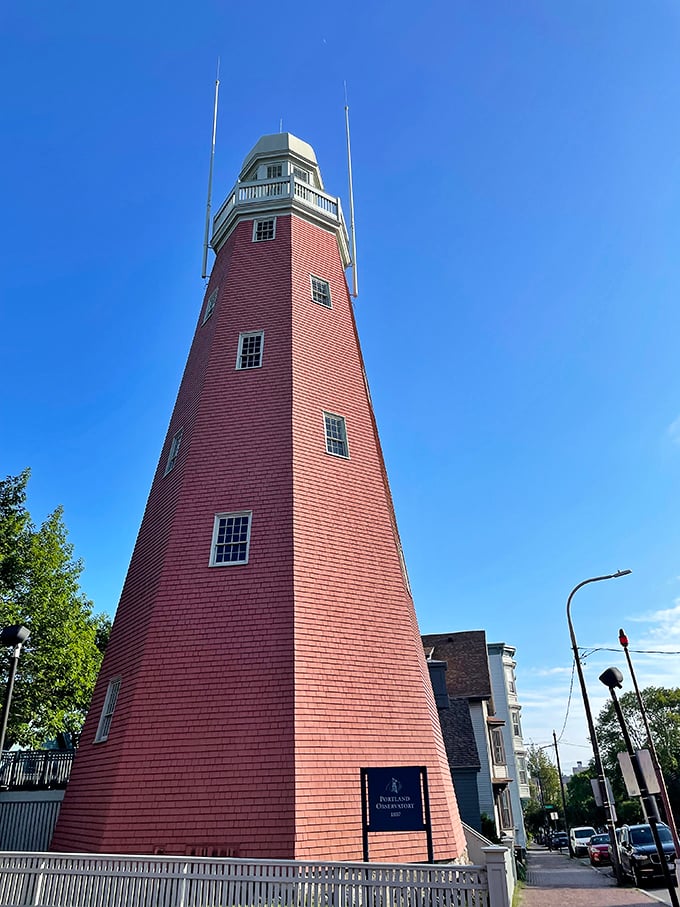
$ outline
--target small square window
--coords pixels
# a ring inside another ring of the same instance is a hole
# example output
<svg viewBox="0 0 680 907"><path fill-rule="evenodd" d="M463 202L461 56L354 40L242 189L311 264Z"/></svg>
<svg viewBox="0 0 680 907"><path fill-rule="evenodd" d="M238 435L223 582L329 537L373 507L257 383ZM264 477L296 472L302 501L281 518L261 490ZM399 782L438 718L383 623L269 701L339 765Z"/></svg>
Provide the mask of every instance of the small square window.
<svg viewBox="0 0 680 907"><path fill-rule="evenodd" d="M217 514L215 518L210 561L210 566L224 566L236 564L248 564L248 557L252 511L235 513Z"/></svg>
<svg viewBox="0 0 680 907"><path fill-rule="evenodd" d="M218 288L216 288L210 296L207 301L203 321L203 325L211 316L215 308L218 294Z"/></svg>
<svg viewBox="0 0 680 907"><path fill-rule="evenodd" d="M280 178L282 175L282 164L277 164L267 166L267 179L271 179Z"/></svg>
<svg viewBox="0 0 680 907"><path fill-rule="evenodd" d="M313 301L326 307L331 308L331 301L330 286L327 280L310 275L311 281L311 289Z"/></svg>
<svg viewBox="0 0 680 907"><path fill-rule="evenodd" d="M345 458L349 457L345 418L331 413L324 412L326 447L327 452L334 455Z"/></svg>
<svg viewBox="0 0 680 907"><path fill-rule="evenodd" d="M262 366L264 341L264 331L259 332L241 333L239 336L239 344L236 365L236 369L240 370L258 368Z"/></svg>
<svg viewBox="0 0 680 907"><path fill-rule="evenodd" d="M310 180L310 175L308 171L302 169L297 167L293 167L293 172L295 177L300 180L308 184Z"/></svg>
<svg viewBox="0 0 680 907"><path fill-rule="evenodd" d="M263 220L255 220L253 228L253 242L260 242L275 239L275 229L276 219L274 218Z"/></svg>
<svg viewBox="0 0 680 907"><path fill-rule="evenodd" d="M164 475L167 475L173 468L175 464L179 451L183 433L183 429L180 429L174 436L171 445Z"/></svg>
<svg viewBox="0 0 680 907"><path fill-rule="evenodd" d="M105 742L108 738L115 708L121 684L121 678L115 678L109 682L106 696L94 742L96 743Z"/></svg>

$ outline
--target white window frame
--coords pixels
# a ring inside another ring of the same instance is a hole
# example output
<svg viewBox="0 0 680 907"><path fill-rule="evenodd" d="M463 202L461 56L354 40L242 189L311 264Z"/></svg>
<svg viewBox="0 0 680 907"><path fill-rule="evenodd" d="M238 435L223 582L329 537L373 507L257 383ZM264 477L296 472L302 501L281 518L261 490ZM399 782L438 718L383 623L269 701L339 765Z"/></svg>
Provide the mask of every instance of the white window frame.
<svg viewBox="0 0 680 907"><path fill-rule="evenodd" d="M501 727L493 727L490 734L492 751L492 761L495 766L507 765L507 757L505 749L505 744Z"/></svg>
<svg viewBox="0 0 680 907"><path fill-rule="evenodd" d="M103 743L108 739L110 732L113 717L121 685L121 677L116 677L109 681L106 695L94 741L94 743Z"/></svg>
<svg viewBox="0 0 680 907"><path fill-rule="evenodd" d="M327 308L332 308L332 302L330 285L329 281L316 275L310 274L311 297L313 302ZM315 288L315 282L322 285L325 290L325 294ZM327 299L327 302L320 298L316 298L315 292L320 297L325 295Z"/></svg>
<svg viewBox="0 0 680 907"><path fill-rule="evenodd" d="M240 370L249 371L263 366L264 346L265 341L264 330L259 331L245 332L240 332L235 369ZM242 365L243 348L244 342L250 338L259 336L261 338L259 354L259 363L256 365Z"/></svg>
<svg viewBox="0 0 680 907"><path fill-rule="evenodd" d="M253 225L252 242L262 242L271 241L276 238L276 217L270 217L266 218L258 218L253 221ZM258 225L267 223L272 222L272 236L268 237L260 238L257 237Z"/></svg>
<svg viewBox="0 0 680 907"><path fill-rule="evenodd" d="M511 799L509 791L506 787L501 790L499 797L499 804L500 822L502 830L508 830L514 828L514 823Z"/></svg>
<svg viewBox="0 0 680 907"><path fill-rule="evenodd" d="M309 171L296 165L293 165L292 170L293 176L297 179L307 184L311 184L311 175Z"/></svg>
<svg viewBox="0 0 680 907"><path fill-rule="evenodd" d="M324 434L326 451L329 455L345 459L349 459L349 446L347 432L346 420L344 416L327 411L323 411ZM335 420L342 428L342 438L334 438L329 432L328 419ZM328 445L341 442L344 444L345 452L341 453L331 449Z"/></svg>
<svg viewBox="0 0 680 907"><path fill-rule="evenodd" d="M252 511L240 511L215 514L211 547L209 567L223 567L243 565L247 564L249 559L249 549L252 525ZM232 518L240 518L243 517L248 517L247 535L245 542L245 554L243 559L235 560L217 560L217 549L219 544L242 544L241 542L231 543L219 542L220 521Z"/></svg>
<svg viewBox="0 0 680 907"><path fill-rule="evenodd" d="M219 288L216 288L211 294L206 303L206 306L202 324L205 324L212 315L216 305Z"/></svg>
<svg viewBox="0 0 680 907"><path fill-rule="evenodd" d="M172 440L164 473L166 477L173 469L177 459L183 435L183 428L180 428L174 435Z"/></svg>

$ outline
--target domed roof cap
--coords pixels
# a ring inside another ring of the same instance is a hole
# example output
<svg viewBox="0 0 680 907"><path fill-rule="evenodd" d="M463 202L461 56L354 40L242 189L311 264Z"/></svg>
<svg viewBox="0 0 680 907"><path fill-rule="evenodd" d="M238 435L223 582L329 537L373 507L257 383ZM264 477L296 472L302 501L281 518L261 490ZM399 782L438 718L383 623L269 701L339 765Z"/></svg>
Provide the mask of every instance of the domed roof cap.
<svg viewBox="0 0 680 907"><path fill-rule="evenodd" d="M293 157L318 169L318 165L314 150L309 144L289 133L278 133L261 137L245 158L243 162L240 178L243 179L250 167L258 160L263 158L272 159L279 157Z"/></svg>

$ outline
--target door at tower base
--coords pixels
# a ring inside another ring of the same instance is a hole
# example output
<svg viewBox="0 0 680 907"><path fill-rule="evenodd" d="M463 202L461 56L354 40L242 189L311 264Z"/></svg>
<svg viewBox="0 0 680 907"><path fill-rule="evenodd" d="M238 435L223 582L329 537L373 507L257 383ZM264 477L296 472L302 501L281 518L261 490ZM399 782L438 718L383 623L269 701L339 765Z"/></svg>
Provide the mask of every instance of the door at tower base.
<svg viewBox="0 0 680 907"><path fill-rule="evenodd" d="M347 239L339 200L325 192L312 147L286 133L262 138L247 157L237 184L216 216L212 244L217 256L197 317L193 340L52 844L57 851L232 855L237 857L360 860L362 855L362 806L358 780L362 766L407 765L427 766L435 854L442 860L460 857L465 844L401 550L346 283ZM427 858L422 832L378 833L371 839L372 860L421 861Z"/></svg>

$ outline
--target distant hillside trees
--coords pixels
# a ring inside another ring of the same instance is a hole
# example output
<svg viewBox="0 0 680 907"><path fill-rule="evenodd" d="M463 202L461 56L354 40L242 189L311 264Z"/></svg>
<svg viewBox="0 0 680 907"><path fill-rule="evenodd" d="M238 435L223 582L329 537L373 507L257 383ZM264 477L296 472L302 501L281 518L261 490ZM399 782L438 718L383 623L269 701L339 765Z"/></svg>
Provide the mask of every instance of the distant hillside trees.
<svg viewBox="0 0 680 907"><path fill-rule="evenodd" d="M532 746L528 749L527 764L529 774L531 797L524 807L524 814L525 826L534 837L538 836L541 829L556 828L556 823L549 818L549 812L556 811L560 816L559 827L563 827L562 805L558 770L548 756L544 748ZM547 811L545 806L553 806L554 810Z"/></svg>
<svg viewBox="0 0 680 907"><path fill-rule="evenodd" d="M680 688L670 688L650 686L640 692L645 706L652 736L667 787L672 808L676 817L680 816ZM613 706L610 701L602 709L596 722L596 731L606 772L613 786L617 803L623 806L628 799L617 759L618 753L626 750L618 721ZM641 749L647 747L647 738L635 691L630 691L619 697L634 748ZM635 814L641 815L637 798L632 801Z"/></svg>
<svg viewBox="0 0 680 907"><path fill-rule="evenodd" d="M0 482L0 628L15 624L23 624L30 629L31 636L22 649L12 701L5 746L18 745L34 747L65 733L77 738L83 723L110 630L109 618L93 613L93 605L80 590L81 562L73 557L73 547L68 541L61 507L57 507L38 528L34 525L26 505L26 491L30 473L26 470L17 476L9 476ZM7 678L12 650L4 646L0 650L0 697L4 696L4 683Z"/></svg>
<svg viewBox="0 0 680 907"><path fill-rule="evenodd" d="M652 735L666 783L674 816L680 819L680 689L651 686L641 691ZM596 732L605 773L612 786L618 824L644 821L639 799L628 796L618 762L618 753L625 751L625 744L612 702L603 707L596 721ZM596 776L593 760L587 770L571 778L566 789L570 824L601 826L604 822L604 811L595 805L590 780ZM619 697L633 745L637 749L647 748L647 737L635 692L631 691Z"/></svg>

